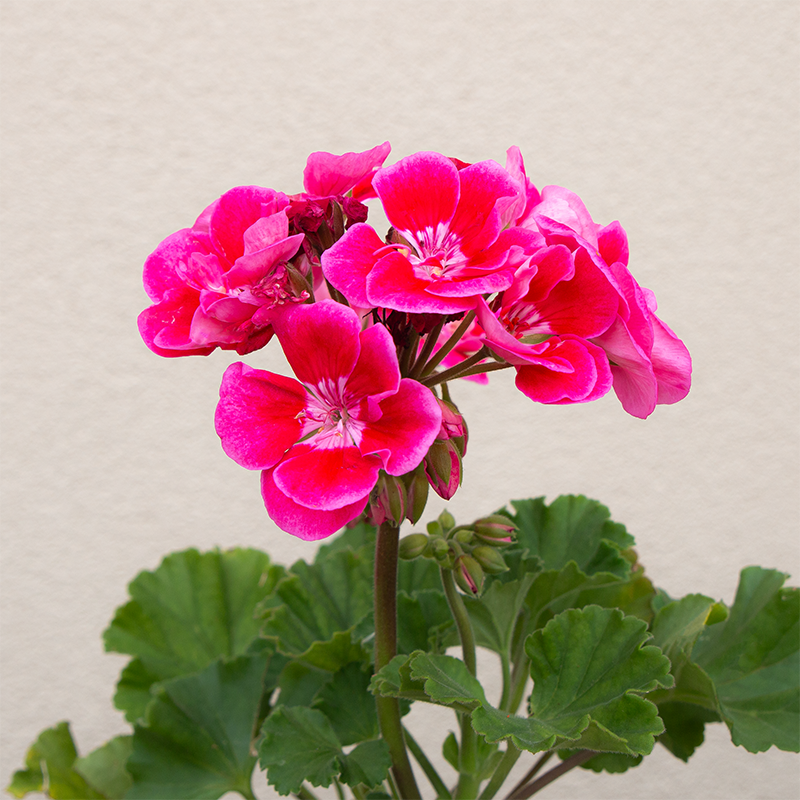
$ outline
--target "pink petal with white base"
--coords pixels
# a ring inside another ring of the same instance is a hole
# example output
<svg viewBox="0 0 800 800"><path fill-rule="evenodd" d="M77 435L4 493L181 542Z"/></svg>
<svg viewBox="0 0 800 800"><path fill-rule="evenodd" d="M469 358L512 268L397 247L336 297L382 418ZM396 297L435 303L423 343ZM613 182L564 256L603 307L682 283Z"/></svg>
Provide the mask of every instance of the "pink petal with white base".
<svg viewBox="0 0 800 800"><path fill-rule="evenodd" d="M322 442L323 446L315 446L315 436L306 442L294 446L273 472L273 478L278 489L289 498L308 508L320 510L331 510L351 504L368 494L375 485L381 465L381 459L376 455L362 456L357 447L339 443L328 435Z"/></svg>
<svg viewBox="0 0 800 800"><path fill-rule="evenodd" d="M306 392L298 382L290 378L261 370L253 369L239 361L228 367L224 374L220 390L220 397L215 416L215 427L226 454L243 467L250 469L262 469L274 466L295 442L301 433L302 425L298 418L306 404Z"/></svg>
<svg viewBox="0 0 800 800"><path fill-rule="evenodd" d="M380 401L381 417L364 428L359 446L362 453L378 453L383 461L383 467L390 475L401 475L415 468L420 462L438 434L442 418L441 408L431 390L412 380L403 378L396 393Z"/></svg>
<svg viewBox="0 0 800 800"><path fill-rule="evenodd" d="M287 359L298 379L303 383L312 387L331 382L335 385L343 384L354 368L360 351L359 337L361 326L357 315L352 309L332 301L324 301L309 305L296 305L275 314L272 322Z"/></svg>
<svg viewBox="0 0 800 800"><path fill-rule="evenodd" d="M309 155L304 172L304 186L306 193L314 197L327 197L344 195L383 164L391 149L390 143L387 141L369 150L360 153L350 152L338 156L325 152L315 152Z"/></svg>
<svg viewBox="0 0 800 800"><path fill-rule="evenodd" d="M390 333L383 325L377 324L370 327L360 333L360 352L356 365L348 378L343 394L345 400L358 400L368 397L377 402L388 395L396 392L400 383L400 372L396 354L396 349Z"/></svg>
<svg viewBox="0 0 800 800"><path fill-rule="evenodd" d="M261 490L266 509L272 520L283 530L303 540L312 541L325 538L335 533L362 513L368 502L369 494L348 506L328 511L311 509L297 504L278 489L273 479L273 470L264 470L261 476Z"/></svg>

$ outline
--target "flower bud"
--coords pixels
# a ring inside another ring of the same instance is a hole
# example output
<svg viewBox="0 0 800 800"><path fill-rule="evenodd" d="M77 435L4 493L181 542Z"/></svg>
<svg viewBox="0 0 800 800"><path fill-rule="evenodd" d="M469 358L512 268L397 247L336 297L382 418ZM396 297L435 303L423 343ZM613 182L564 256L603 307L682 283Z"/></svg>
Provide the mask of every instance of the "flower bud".
<svg viewBox="0 0 800 800"><path fill-rule="evenodd" d="M468 432L466 422L454 404L448 401L437 398L442 412L442 424L437 439L444 440L452 440L458 449L461 456L465 455Z"/></svg>
<svg viewBox="0 0 800 800"><path fill-rule="evenodd" d="M453 535L453 537L456 541L462 544L470 544L474 537L474 531L469 528L462 528Z"/></svg>
<svg viewBox="0 0 800 800"><path fill-rule="evenodd" d="M406 536L399 541L398 553L400 558L404 560L412 560L421 555L425 550L430 540L425 534L419 533L413 533Z"/></svg>
<svg viewBox="0 0 800 800"><path fill-rule="evenodd" d="M486 544L496 547L502 547L513 543L518 528L511 520L502 515L496 514L477 520L473 525L477 538Z"/></svg>
<svg viewBox="0 0 800 800"><path fill-rule="evenodd" d="M428 523L426 527L428 532L431 537L443 537L444 531L441 524L437 519Z"/></svg>
<svg viewBox="0 0 800 800"><path fill-rule="evenodd" d="M483 588L484 576L484 572L480 565L474 558L469 555L462 555L457 558L453 567L453 572L455 580L459 587L467 594L471 596L479 596Z"/></svg>
<svg viewBox="0 0 800 800"><path fill-rule="evenodd" d="M452 552L447 541L439 537L430 539L429 547L433 557L442 568L452 568L453 559L452 558Z"/></svg>
<svg viewBox="0 0 800 800"><path fill-rule="evenodd" d="M406 493L404 484L399 478L381 472L372 494L369 510L370 521L375 525L379 525L388 519L398 525L405 519Z"/></svg>
<svg viewBox="0 0 800 800"><path fill-rule="evenodd" d="M480 565L487 574L494 575L507 571L509 568L506 564L502 556L495 548L485 545L481 545L474 548L471 555Z"/></svg>
<svg viewBox="0 0 800 800"><path fill-rule="evenodd" d="M443 531L448 531L455 527L455 520L452 514L448 510L443 510L438 517L438 521L442 527Z"/></svg>
<svg viewBox="0 0 800 800"><path fill-rule="evenodd" d="M429 449L424 460L424 467L429 483L436 493L448 501L456 492L461 482L462 472L461 456L452 441L442 441L436 440Z"/></svg>
<svg viewBox="0 0 800 800"><path fill-rule="evenodd" d="M418 522L422 515L426 506L428 496L429 484L423 466L420 464L414 471L406 474L402 479L406 487L407 502L406 505L406 518L414 525Z"/></svg>

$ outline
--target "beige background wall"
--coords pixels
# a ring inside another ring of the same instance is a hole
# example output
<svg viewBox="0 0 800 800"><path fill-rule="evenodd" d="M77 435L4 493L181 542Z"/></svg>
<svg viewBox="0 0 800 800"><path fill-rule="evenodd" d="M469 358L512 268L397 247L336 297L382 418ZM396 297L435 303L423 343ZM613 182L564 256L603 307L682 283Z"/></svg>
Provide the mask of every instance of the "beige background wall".
<svg viewBox="0 0 800 800"><path fill-rule="evenodd" d="M161 360L140 343L134 320L147 301L140 283L141 264L155 245L233 185L253 183L299 192L307 152L361 150L389 138L394 148L390 161L424 148L469 160L504 159L507 146L519 144L534 182L561 184L579 193L598 222L620 220L630 235L634 275L657 293L663 318L685 339L694 357L695 381L688 399L641 422L625 414L613 395L588 406L538 407L516 392L504 373L487 389L467 385L456 394L472 430L464 485L450 507L464 521L518 496L580 492L603 500L636 537L651 576L675 596L698 590L731 602L741 566L758 563L800 575L798 536L798 3L792 2L581 0L577 2L420 2L280 2L3 0L3 281L2 727L0 778L5 783L42 727L69 718L83 753L125 728L110 702L123 657L102 654L100 635L134 575L174 549L239 545L262 546L283 562L313 555L313 548L274 529L261 505L257 479L223 456L212 423L219 381L229 356ZM687 767L659 749L643 766L618 778L575 771L549 789L549 797L795 798L800 787L796 757L774 751L754 757L732 746L723 727L711 726L708 743ZM274 347L247 358L252 365L280 370L280 354Z"/></svg>

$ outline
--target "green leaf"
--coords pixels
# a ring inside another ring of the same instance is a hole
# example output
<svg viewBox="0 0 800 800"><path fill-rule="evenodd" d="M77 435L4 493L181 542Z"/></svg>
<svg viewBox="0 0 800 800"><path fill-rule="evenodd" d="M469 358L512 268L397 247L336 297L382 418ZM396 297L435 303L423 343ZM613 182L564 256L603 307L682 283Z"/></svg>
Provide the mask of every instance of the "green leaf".
<svg viewBox="0 0 800 800"><path fill-rule="evenodd" d="M720 722L720 716L715 712L703 707L690 703L668 701L659 704L659 714L665 726L665 731L658 737L658 741L668 749L671 753L685 762L704 741L704 731L706 722Z"/></svg>
<svg viewBox="0 0 800 800"><path fill-rule="evenodd" d="M411 678L418 681L423 679L425 692L436 704L473 707L486 701L484 691L480 683L469 671L462 660L444 655L431 655L422 653L414 656L409 660L411 668Z"/></svg>
<svg viewBox="0 0 800 800"><path fill-rule="evenodd" d="M398 652L408 654L418 650L433 652L442 652L449 640L454 626L448 604L443 592L427 589L418 591L411 597L404 593L399 593L397 599L397 624Z"/></svg>
<svg viewBox="0 0 800 800"><path fill-rule="evenodd" d="M25 762L26 769L16 771L7 790L16 797L21 797L30 792L43 792L56 800L91 800L104 797L88 784L85 778L73 769L77 756L77 751L67 722L60 722L56 726L43 731L28 751Z"/></svg>
<svg viewBox="0 0 800 800"><path fill-rule="evenodd" d="M268 782L282 795L299 792L302 783L307 779L312 785L327 787L340 772L342 752L341 745L329 720L320 711L303 707L286 708L280 705L266 720L263 727L264 736L259 746L260 765L268 771Z"/></svg>
<svg viewBox="0 0 800 800"><path fill-rule="evenodd" d="M114 698L114 704L117 709L125 712L125 718L132 723L143 718L148 704L152 698L152 690L159 681L160 676L148 670L140 659L134 657L122 671Z"/></svg>
<svg viewBox="0 0 800 800"><path fill-rule="evenodd" d="M534 687L529 704L530 717L526 719L506 714L485 704L473 711L473 726L491 742L510 737L517 747L536 752L566 745L572 748L625 753L629 755L645 754L651 751L655 736L664 731L655 706L636 694L672 684L668 660L657 647L643 645L649 637L645 622L633 617L626 617L618 610L590 606L583 609L571 609L560 614L526 640L526 652L530 660Z"/></svg>
<svg viewBox="0 0 800 800"><path fill-rule="evenodd" d="M240 657L228 662L222 659L212 662L203 672L166 681L158 687L146 713L145 724L135 724L133 750L127 766L134 783L127 798L217 798L229 791L237 791L251 797L250 778L255 761L249 749L260 717L262 696L272 688L263 684L270 653Z"/></svg>
<svg viewBox="0 0 800 800"><path fill-rule="evenodd" d="M138 657L144 669L161 680L200 671L220 656L231 657L243 654L258 633L259 624L253 614L256 604L270 593L284 572L282 567L272 566L267 555L257 550L239 549L202 553L191 549L167 556L156 570L141 572L128 587L133 600L119 608L104 636L106 649ZM142 671L137 671L134 683L137 690L143 690Z"/></svg>
<svg viewBox="0 0 800 800"><path fill-rule="evenodd" d="M596 772L606 772L614 774L623 773L629 769L639 765L643 759L643 755L631 756L620 753L601 753L580 765L581 767ZM576 751L563 751L558 754L565 759Z"/></svg>
<svg viewBox="0 0 800 800"><path fill-rule="evenodd" d="M417 651L408 656L402 655L395 656L386 666L372 676L369 689L375 695L398 697L404 697L410 699L429 700L428 695L424 692L424 680L416 680L411 677L410 661L421 653Z"/></svg>
<svg viewBox="0 0 800 800"><path fill-rule="evenodd" d="M132 752L133 742L133 737L129 735L115 737L86 756L76 760L74 766L75 771L82 775L90 785L96 789L106 798L123 798L132 785L132 779L126 767L126 763Z"/></svg>
<svg viewBox="0 0 800 800"><path fill-rule="evenodd" d="M342 779L348 786L355 787L362 784L371 789L379 786L387 776L391 765L391 757L388 746L383 739L362 742L342 759L341 775Z"/></svg>
<svg viewBox="0 0 800 800"><path fill-rule="evenodd" d="M284 668L278 679L277 687L279 691L277 703L285 707L298 706L310 706L321 689L331 679L331 673L296 661L290 661Z"/></svg>
<svg viewBox="0 0 800 800"><path fill-rule="evenodd" d="M699 637L692 653L692 659L714 682L721 715L730 728L733 742L752 752L760 752L774 745L780 749L796 752L800 749L800 686L797 681L800 670L800 591L795 588L781 588L787 576L775 570L750 567L742 570L736 597L727 620L706 628Z"/></svg>
<svg viewBox="0 0 800 800"><path fill-rule="evenodd" d="M379 734L376 707L374 698L369 692L370 676L359 663L350 663L340 670L321 688L314 702L314 707L322 711L331 723L340 743L344 746L371 739L377 738Z"/></svg>
<svg viewBox="0 0 800 800"><path fill-rule="evenodd" d="M472 622L477 644L501 654L509 655L511 642L517 619L534 578L532 574L519 579L507 582L493 581L479 599L465 597L464 601Z"/></svg>
<svg viewBox="0 0 800 800"><path fill-rule="evenodd" d="M273 597L261 606L266 618L261 635L274 641L281 652L320 668L335 671L350 661L368 658L359 641L372 630L372 564L364 551L355 552L343 548L313 566L300 560L291 567L290 572L275 588ZM282 604L275 607L274 600L279 599Z"/></svg>
<svg viewBox="0 0 800 800"><path fill-rule="evenodd" d="M398 578L397 589L398 593L404 593L411 597L422 591L435 591L444 595L439 568L434 560L426 558L417 558L409 561L400 560L398 566Z"/></svg>
<svg viewBox="0 0 800 800"><path fill-rule="evenodd" d="M513 501L514 515L508 514L519 528L517 538L518 546L525 549L527 557L538 556L546 569L561 569L570 561L575 561L580 569L589 575L599 572L609 572L626 578L630 570L630 563L623 553L635 543L623 525L611 521L608 509L598 502L582 496L565 495L558 498L546 507L543 498Z"/></svg>
<svg viewBox="0 0 800 800"><path fill-rule="evenodd" d="M348 549L355 552L366 548L370 553L374 550L377 528L362 520L352 527L346 528L335 536L328 539L318 548L314 563L319 564L335 553Z"/></svg>

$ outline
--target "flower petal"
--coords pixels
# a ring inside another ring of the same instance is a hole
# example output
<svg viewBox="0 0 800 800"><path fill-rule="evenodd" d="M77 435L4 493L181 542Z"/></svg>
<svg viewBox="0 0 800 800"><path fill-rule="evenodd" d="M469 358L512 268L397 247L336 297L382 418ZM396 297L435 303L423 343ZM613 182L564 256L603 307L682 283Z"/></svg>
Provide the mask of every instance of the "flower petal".
<svg viewBox="0 0 800 800"><path fill-rule="evenodd" d="M294 379L249 367L241 362L236 362L228 367L224 374L220 390L220 397L215 416L215 426L225 453L240 465L249 469L262 469L274 466L298 439L303 425L297 416L304 410L307 395L304 388Z"/></svg>
<svg viewBox="0 0 800 800"><path fill-rule="evenodd" d="M324 511L306 508L285 495L275 485L272 469L262 471L261 482L262 497L270 517L282 530L306 541L312 541L328 537L339 530L362 513L369 499L369 494L353 503L338 509Z"/></svg>
<svg viewBox="0 0 800 800"><path fill-rule="evenodd" d="M397 391L400 381L400 373L395 346L390 333L383 325L375 324L360 333L360 353L355 367L347 381L344 394L347 402L356 401L369 397L374 400L380 400L384 397Z"/></svg>
<svg viewBox="0 0 800 800"><path fill-rule="evenodd" d="M403 378L396 393L380 401L381 418L371 422L364 428L359 448L363 454L375 453L380 455L385 471L392 475L401 475L413 469L420 463L439 432L442 416L440 407L431 390L410 379Z"/></svg>
<svg viewBox="0 0 800 800"><path fill-rule="evenodd" d="M371 306L366 293L367 276L380 257L374 254L385 245L371 226L364 223L359 223L352 226L334 246L323 253L321 259L323 273L330 283L347 298L350 303L361 308L366 308Z"/></svg>
<svg viewBox="0 0 800 800"><path fill-rule="evenodd" d="M353 370L360 351L359 335L361 330L360 320L352 309L330 300L326 300L312 304L294 305L275 314L272 323L288 361L298 379L304 384L315 387L326 381L332 381L336 384L343 383Z"/></svg>
<svg viewBox="0 0 800 800"><path fill-rule="evenodd" d="M316 197L341 196L352 189L375 170L383 164L391 149L391 144L387 141L371 149L360 153L349 152L342 155L335 155L325 152L314 152L309 155L304 172L304 187L307 194Z"/></svg>

